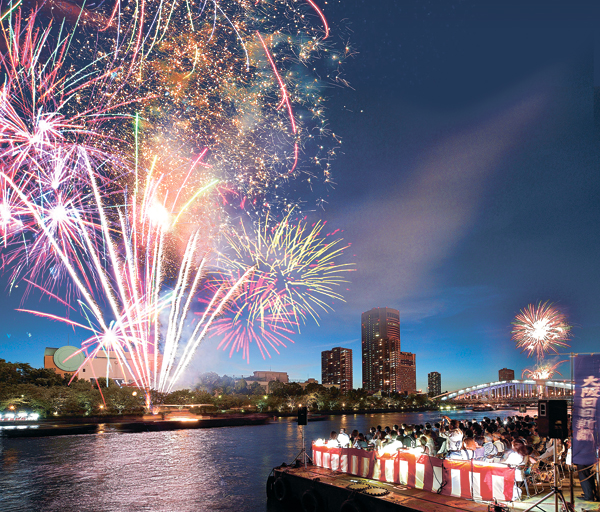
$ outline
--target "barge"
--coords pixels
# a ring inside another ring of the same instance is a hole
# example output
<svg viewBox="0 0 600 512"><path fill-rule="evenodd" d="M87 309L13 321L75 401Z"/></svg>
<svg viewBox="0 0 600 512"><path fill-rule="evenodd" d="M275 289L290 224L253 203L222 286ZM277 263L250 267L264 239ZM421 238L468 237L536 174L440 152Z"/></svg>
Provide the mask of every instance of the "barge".
<svg viewBox="0 0 600 512"><path fill-rule="evenodd" d="M366 479L311 465L293 467L283 465L274 469L267 482L267 495L269 500L280 503L287 509L305 512L425 512L488 512L488 505L434 493L398 484L393 484ZM497 510L507 510L498 505Z"/></svg>
<svg viewBox="0 0 600 512"><path fill-rule="evenodd" d="M329 511L352 512L449 511L460 510L469 512L493 510L509 510L505 504L520 499L520 493L515 480L515 469L506 465L470 460L445 460L423 454L420 449L407 448L390 453L350 448L329 447L322 441L312 442L312 458L308 457L303 449L293 467L283 465L273 469L267 483L267 496L272 500L285 504L286 508L295 508L307 512Z"/></svg>

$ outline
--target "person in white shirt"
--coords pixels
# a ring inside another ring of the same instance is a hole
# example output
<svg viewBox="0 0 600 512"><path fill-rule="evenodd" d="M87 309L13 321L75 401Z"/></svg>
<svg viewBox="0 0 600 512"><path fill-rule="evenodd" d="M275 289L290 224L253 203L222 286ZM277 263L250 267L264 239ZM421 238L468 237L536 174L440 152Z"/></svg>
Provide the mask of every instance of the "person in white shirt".
<svg viewBox="0 0 600 512"><path fill-rule="evenodd" d="M340 447L340 444L338 439L338 435L336 431L332 431L329 439L326 444L328 448L336 448Z"/></svg>
<svg viewBox="0 0 600 512"><path fill-rule="evenodd" d="M341 447L344 448L350 447L351 441L350 443L350 438L347 433L346 433L344 428L340 428L340 431L337 437L337 439Z"/></svg>
<svg viewBox="0 0 600 512"><path fill-rule="evenodd" d="M540 456L538 460L546 462L546 463L553 462L554 458L554 445L556 442L556 450L557 460L558 460L563 451L563 447L562 442L558 439L550 439L546 444L544 453Z"/></svg>
<svg viewBox="0 0 600 512"><path fill-rule="evenodd" d="M449 430L443 433L445 434L439 433L447 439L446 448L448 453L461 450L464 436L463 432L459 427L458 420L452 420L448 417L444 415L444 419L449 423Z"/></svg>
<svg viewBox="0 0 600 512"><path fill-rule="evenodd" d="M381 449L379 450L379 454L394 454L400 449L404 448L403 442L396 437L393 437L387 444L383 445Z"/></svg>
<svg viewBox="0 0 600 512"><path fill-rule="evenodd" d="M520 498L521 492L519 485L525 479L524 470L528 459L526 446L521 440L514 440L512 443L512 448L506 457L503 462L508 465L515 468L515 483L514 494Z"/></svg>

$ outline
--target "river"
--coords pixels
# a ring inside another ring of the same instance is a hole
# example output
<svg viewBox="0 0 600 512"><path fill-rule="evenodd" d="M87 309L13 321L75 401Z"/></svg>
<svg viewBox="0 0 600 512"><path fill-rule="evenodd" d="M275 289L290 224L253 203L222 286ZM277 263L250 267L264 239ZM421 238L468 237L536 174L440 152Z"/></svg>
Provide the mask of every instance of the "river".
<svg viewBox="0 0 600 512"><path fill-rule="evenodd" d="M302 434L294 418L282 418L262 426L182 430L165 432L121 433L112 431L108 424L103 434L16 439L0 438L0 511L121 512L154 511L187 512L221 511L250 512L267 510L265 483L272 468L284 462L291 463L302 447ZM440 420L440 412L330 416L324 421L310 422L306 429L307 448L313 438L328 437L330 431L345 427L349 433L355 428L366 434L370 426L409 423L421 424ZM466 419L515 415L518 411L508 410L483 413L468 411L452 411L451 418ZM527 413L533 415L538 411L531 409Z"/></svg>

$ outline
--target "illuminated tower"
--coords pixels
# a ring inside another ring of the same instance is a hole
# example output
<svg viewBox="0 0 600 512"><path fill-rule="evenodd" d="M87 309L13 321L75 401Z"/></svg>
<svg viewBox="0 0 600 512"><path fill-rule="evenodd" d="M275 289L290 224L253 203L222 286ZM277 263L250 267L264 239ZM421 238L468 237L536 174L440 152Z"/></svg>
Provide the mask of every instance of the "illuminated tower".
<svg viewBox="0 0 600 512"><path fill-rule="evenodd" d="M397 370L400 360L400 326L399 311L391 308L375 308L361 314L362 364L363 388L368 391L401 391Z"/></svg>
<svg viewBox="0 0 600 512"><path fill-rule="evenodd" d="M437 396L441 394L441 374L438 372L430 372L428 375L428 394L433 397L433 396Z"/></svg>
<svg viewBox="0 0 600 512"><path fill-rule="evenodd" d="M345 393L353 388L353 379L352 350L339 347L335 347L329 351L322 351L322 384L333 384L339 386L340 390Z"/></svg>

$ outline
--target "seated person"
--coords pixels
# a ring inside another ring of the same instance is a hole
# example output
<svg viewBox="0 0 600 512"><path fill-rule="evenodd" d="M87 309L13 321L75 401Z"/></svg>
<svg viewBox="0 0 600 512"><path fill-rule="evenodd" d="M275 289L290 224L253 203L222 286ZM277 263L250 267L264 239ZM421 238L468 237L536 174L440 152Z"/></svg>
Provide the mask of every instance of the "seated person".
<svg viewBox="0 0 600 512"><path fill-rule="evenodd" d="M419 439L420 445L423 449L423 453L430 456L435 456L437 452L435 445L432 438L425 435L421 435Z"/></svg>
<svg viewBox="0 0 600 512"><path fill-rule="evenodd" d="M413 431L412 426L407 426L404 430L404 436L402 441L405 448L415 448L417 445L416 440L413 434Z"/></svg>
<svg viewBox="0 0 600 512"><path fill-rule="evenodd" d="M376 428L375 427L371 427L369 433L368 432L365 436L365 440L368 442L372 440L375 434L376 430Z"/></svg>
<svg viewBox="0 0 600 512"><path fill-rule="evenodd" d="M475 445L473 459L480 461L486 461L487 459L486 451L484 446L485 444L485 438L480 435L473 437L474 447ZM493 443L489 443L490 446L493 447Z"/></svg>
<svg viewBox="0 0 600 512"><path fill-rule="evenodd" d="M497 456L498 452L497 447L494 443L493 436L488 433L484 434L484 442L483 446L485 454L485 459L490 461Z"/></svg>
<svg viewBox="0 0 600 512"><path fill-rule="evenodd" d="M442 417L448 422L448 427L444 433L444 437L446 438L447 447L447 451L449 454L452 452L461 450L464 436L464 434L460 428L457 420L452 420L447 416Z"/></svg>
<svg viewBox="0 0 600 512"><path fill-rule="evenodd" d="M459 450L454 450L448 453L449 454L445 457L450 460L472 460L474 457L475 450L477 446L473 438L467 438L464 442L462 448Z"/></svg>
<svg viewBox="0 0 600 512"><path fill-rule="evenodd" d="M336 431L332 431L330 435L330 437L326 444L328 448L336 448L340 447L340 444L338 440L338 435Z"/></svg>
<svg viewBox="0 0 600 512"><path fill-rule="evenodd" d="M397 452L398 450L403 448L404 446L402 441L396 437L386 444L382 446L383 447L379 450L379 454L393 454Z"/></svg>
<svg viewBox="0 0 600 512"><path fill-rule="evenodd" d="M340 428L340 431L337 437L337 439L341 447L344 448L350 447L351 443L350 440L350 436L345 432L345 428Z"/></svg>
<svg viewBox="0 0 600 512"><path fill-rule="evenodd" d="M379 450L382 448L383 442L383 436L381 431L376 431L373 438L369 441L369 445L371 445L374 449Z"/></svg>
<svg viewBox="0 0 600 512"><path fill-rule="evenodd" d="M353 447L353 448L362 449L366 449L368 448L368 444L363 434L359 433L354 442Z"/></svg>

